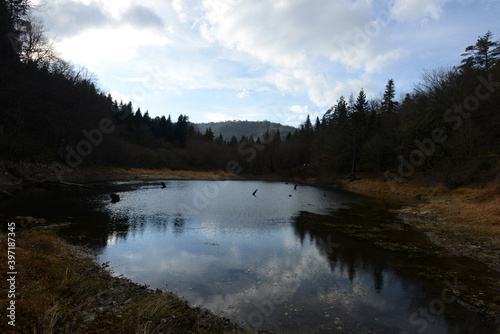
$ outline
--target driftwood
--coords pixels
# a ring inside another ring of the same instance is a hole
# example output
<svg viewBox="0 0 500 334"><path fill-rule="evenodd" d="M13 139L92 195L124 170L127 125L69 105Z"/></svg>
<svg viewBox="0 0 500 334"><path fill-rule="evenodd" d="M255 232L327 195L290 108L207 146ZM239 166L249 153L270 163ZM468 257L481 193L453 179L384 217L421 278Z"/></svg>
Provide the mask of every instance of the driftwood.
<svg viewBox="0 0 500 334"><path fill-rule="evenodd" d="M87 186L81 184L64 182L63 181L47 180L40 180L42 181L35 180L23 174L13 166L6 166L6 168L10 173L18 178L23 182L28 182L26 183L30 184L43 187L55 186L72 187L83 188L87 188Z"/></svg>
<svg viewBox="0 0 500 334"><path fill-rule="evenodd" d="M1 193L5 196L8 197L13 198L16 197L12 194L6 191L2 191Z"/></svg>

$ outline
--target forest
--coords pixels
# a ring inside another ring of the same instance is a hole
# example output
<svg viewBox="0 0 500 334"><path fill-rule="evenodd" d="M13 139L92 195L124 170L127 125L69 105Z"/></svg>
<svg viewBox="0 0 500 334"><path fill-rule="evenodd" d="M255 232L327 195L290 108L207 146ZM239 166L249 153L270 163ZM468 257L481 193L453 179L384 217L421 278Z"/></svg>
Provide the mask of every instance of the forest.
<svg viewBox="0 0 500 334"><path fill-rule="evenodd" d="M209 127L202 133L190 121L188 115L153 117L130 102L117 101L97 87L95 76L87 70L60 58L46 34L41 22L29 15L29 2L25 0L1 0L0 7L0 150L3 160L64 164L68 168L99 165L103 166L205 170L225 170L242 175L260 175L273 174L285 177L352 178L364 175L400 182L420 175L452 186L492 180L499 172L500 148L500 44L489 30L469 46L464 46L461 63L451 67L433 69L423 73L420 81L401 101L395 98L396 83L389 78L382 98L368 99L363 89L348 97L341 96L320 118L306 120L299 128L285 136L279 130L270 129L259 137L226 138Z"/></svg>

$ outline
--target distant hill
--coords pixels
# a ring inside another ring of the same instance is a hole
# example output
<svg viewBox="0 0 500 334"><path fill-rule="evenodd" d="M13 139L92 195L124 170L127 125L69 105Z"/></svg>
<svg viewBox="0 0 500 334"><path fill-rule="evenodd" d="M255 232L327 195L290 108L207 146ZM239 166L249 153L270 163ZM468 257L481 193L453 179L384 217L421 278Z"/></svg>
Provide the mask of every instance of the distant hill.
<svg viewBox="0 0 500 334"><path fill-rule="evenodd" d="M226 121L222 122L199 123L195 125L202 134L204 134L207 128L211 128L216 137L217 136L222 133L224 140L230 140L234 134L238 140L243 136L256 138L264 134L268 129L276 131L278 129L280 130L280 134L284 139L289 133L293 133L298 129L294 127L268 121Z"/></svg>

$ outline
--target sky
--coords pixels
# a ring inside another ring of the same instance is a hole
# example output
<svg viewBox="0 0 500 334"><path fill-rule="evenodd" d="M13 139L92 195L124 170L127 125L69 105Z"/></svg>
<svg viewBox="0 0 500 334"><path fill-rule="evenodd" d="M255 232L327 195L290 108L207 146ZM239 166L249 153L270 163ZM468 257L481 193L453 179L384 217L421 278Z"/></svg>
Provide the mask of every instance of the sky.
<svg viewBox="0 0 500 334"><path fill-rule="evenodd" d="M48 35L53 38L60 56L78 66L84 66L98 78L98 87L118 101L132 102L134 109L140 108L143 113L147 110L152 117L170 114L175 121L180 114L188 115L190 121L197 123L231 120L267 120L293 126L303 123L309 113L312 119L320 117L343 96L347 99L353 93L355 98L363 87L369 98L380 98L389 79L394 79L398 99L411 92L425 70L458 65L465 48L491 29L494 39L500 38L500 0L157 0L31 0L36 8L35 14L44 20Z"/></svg>

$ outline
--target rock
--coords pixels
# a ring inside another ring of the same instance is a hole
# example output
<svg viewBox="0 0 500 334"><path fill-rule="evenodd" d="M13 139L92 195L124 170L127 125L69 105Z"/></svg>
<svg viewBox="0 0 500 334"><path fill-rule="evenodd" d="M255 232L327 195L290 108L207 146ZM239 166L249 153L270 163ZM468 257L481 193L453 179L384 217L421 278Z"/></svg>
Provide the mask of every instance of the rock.
<svg viewBox="0 0 500 334"><path fill-rule="evenodd" d="M95 316L91 314L87 314L83 315L82 319L85 324L89 323L95 320Z"/></svg>
<svg viewBox="0 0 500 334"><path fill-rule="evenodd" d="M110 196L111 198L111 202L114 203L119 202L120 200L120 199L119 195L115 193L111 193Z"/></svg>

